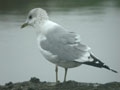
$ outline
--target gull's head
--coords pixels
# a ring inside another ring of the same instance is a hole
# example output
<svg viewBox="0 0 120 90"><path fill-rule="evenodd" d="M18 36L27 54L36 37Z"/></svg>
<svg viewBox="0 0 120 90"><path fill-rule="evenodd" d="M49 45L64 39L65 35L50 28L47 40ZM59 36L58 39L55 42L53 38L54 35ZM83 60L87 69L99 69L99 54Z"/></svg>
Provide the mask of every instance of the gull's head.
<svg viewBox="0 0 120 90"><path fill-rule="evenodd" d="M45 10L41 8L35 8L31 10L28 14L26 21L21 27L22 28L23 28L30 25L30 26L34 26L43 22L46 20L48 20L48 16Z"/></svg>

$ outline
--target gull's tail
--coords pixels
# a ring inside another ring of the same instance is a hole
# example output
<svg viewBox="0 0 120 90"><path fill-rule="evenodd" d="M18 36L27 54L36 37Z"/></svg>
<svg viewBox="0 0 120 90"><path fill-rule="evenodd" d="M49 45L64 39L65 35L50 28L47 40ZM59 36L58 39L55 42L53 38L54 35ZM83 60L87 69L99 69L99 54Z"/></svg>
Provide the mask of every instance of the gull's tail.
<svg viewBox="0 0 120 90"><path fill-rule="evenodd" d="M108 66L106 65L101 61L91 54L90 55L93 60L94 61L87 61L82 64L84 64L96 67L100 68L104 68L109 70L115 73L119 73L118 72L112 69Z"/></svg>

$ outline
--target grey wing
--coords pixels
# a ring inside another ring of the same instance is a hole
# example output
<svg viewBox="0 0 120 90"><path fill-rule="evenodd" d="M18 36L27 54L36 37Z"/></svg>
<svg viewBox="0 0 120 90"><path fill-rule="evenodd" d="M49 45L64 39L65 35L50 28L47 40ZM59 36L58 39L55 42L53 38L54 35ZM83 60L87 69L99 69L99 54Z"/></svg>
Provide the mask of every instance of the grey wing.
<svg viewBox="0 0 120 90"><path fill-rule="evenodd" d="M55 55L57 55L59 60L66 60L73 61L78 59L82 59L84 58L85 60L86 56L88 59L89 55L89 47L86 46L80 43L80 41L78 35L76 35L76 34L72 32L68 32L63 29L64 28L57 26L59 27L55 27L53 30L49 30L51 31L47 33L46 37L47 39L41 42L41 47L46 50L50 52Z"/></svg>

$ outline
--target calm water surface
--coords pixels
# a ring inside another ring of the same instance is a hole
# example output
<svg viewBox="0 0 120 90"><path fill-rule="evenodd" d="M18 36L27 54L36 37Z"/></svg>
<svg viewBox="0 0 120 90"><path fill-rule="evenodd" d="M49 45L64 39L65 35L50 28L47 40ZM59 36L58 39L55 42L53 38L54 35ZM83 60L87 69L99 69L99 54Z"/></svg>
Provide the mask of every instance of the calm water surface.
<svg viewBox="0 0 120 90"><path fill-rule="evenodd" d="M21 1L16 0L12 0L12 2L8 1L0 1L0 84L3 84L10 81L16 82L21 81L29 80L30 77L35 77L33 76L40 78L41 81L55 81L55 74L54 70L55 66L51 63L44 59L44 58L40 53L37 47L36 38L36 36L33 28L32 27L28 27L23 29L20 29L20 25L25 21L28 11L33 8L37 7L41 7L47 10L51 20L60 24L70 31L73 31L81 35L81 41L91 47L93 53L104 62L119 72L120 72L120 62L119 58L120 52L119 54L120 48L120 13L120 1L118 0L90 0L92 1L86 0L79 0L75 2L75 0L60 0L59 2L56 0L44 0L44 2L39 0L30 0L29 2L21 0ZM92 82L103 83L115 81L120 81L120 74L115 74L111 72L104 69L101 69L83 65L83 66L78 67L73 69L70 69L68 73L67 80L75 80L81 82ZM61 82L63 79L64 71L61 67L59 73L59 78Z"/></svg>

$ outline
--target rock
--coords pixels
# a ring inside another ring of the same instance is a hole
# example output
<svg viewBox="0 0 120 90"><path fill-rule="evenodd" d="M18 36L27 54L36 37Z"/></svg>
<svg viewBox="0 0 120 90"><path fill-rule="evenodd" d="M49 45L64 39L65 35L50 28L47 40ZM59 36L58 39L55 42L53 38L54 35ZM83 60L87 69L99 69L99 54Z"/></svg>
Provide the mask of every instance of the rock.
<svg viewBox="0 0 120 90"><path fill-rule="evenodd" d="M9 82L4 85L9 89L12 89L14 86L12 82Z"/></svg>
<svg viewBox="0 0 120 90"><path fill-rule="evenodd" d="M34 77L33 76L30 80L30 82L35 83L40 83L40 80L38 78Z"/></svg>
<svg viewBox="0 0 120 90"><path fill-rule="evenodd" d="M72 81L68 81L64 83L54 84L54 82L40 82L40 81L38 78L34 77L33 77L29 80L31 81L27 81L19 83L11 83L13 82L6 83L6 84L2 86L1 84L0 86L0 90L120 90L120 82L112 82L104 84L94 83L87 83Z"/></svg>

